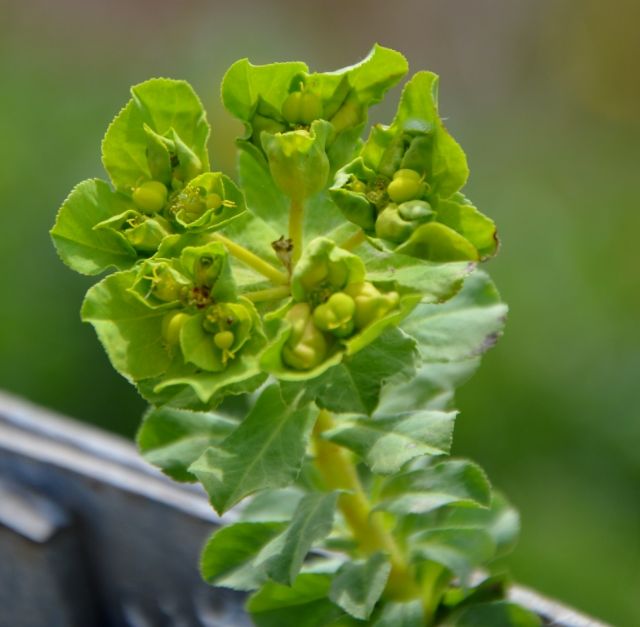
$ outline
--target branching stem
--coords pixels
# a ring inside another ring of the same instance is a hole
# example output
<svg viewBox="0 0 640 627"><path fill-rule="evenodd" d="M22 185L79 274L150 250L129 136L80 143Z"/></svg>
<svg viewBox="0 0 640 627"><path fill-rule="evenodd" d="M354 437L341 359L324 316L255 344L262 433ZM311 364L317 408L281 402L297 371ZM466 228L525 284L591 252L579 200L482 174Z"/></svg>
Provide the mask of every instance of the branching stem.
<svg viewBox="0 0 640 627"><path fill-rule="evenodd" d="M214 233L212 237L223 244L229 253L237 259L278 285L283 285L287 284L289 280L288 276L258 256L244 247L236 243L219 233Z"/></svg>
<svg viewBox="0 0 640 627"><path fill-rule="evenodd" d="M340 244L340 247L349 251L353 250L356 248L366 240L365 232L361 229Z"/></svg>
<svg viewBox="0 0 640 627"><path fill-rule="evenodd" d="M290 291L289 287L284 285L260 290L247 292L241 295L253 302L263 302L275 300L280 300L286 298L290 295Z"/></svg>
<svg viewBox="0 0 640 627"><path fill-rule="evenodd" d="M380 551L387 553L391 563L391 569L385 593L392 599L407 599L418 598L422 592L415 582L413 569L407 562L406 558L390 532L385 526L380 512L374 512L358 476L356 468L346 450L322 437L323 433L335 426L331 414L321 409L316 423L314 432L315 462L328 489L346 490L339 498L338 505L361 551L365 554L371 554Z"/></svg>

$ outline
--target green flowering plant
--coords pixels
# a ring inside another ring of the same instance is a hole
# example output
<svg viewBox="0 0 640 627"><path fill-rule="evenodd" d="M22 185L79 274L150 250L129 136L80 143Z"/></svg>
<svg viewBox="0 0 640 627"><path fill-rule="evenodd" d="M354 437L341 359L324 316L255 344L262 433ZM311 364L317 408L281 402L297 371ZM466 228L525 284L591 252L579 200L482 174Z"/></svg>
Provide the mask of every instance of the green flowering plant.
<svg viewBox="0 0 640 627"><path fill-rule="evenodd" d="M541 624L537 616L507 600L508 580L500 560L515 544L519 515L474 462L449 458L455 418L454 390L476 370L481 355L500 336L506 312L492 281L477 265L497 252L496 226L461 193L469 172L464 153L445 128L437 110L437 76L420 71L405 84L396 116L389 126L376 125L362 141L369 111L409 70L404 56L379 45L360 63L334 72L313 73L301 62L257 66L241 59L229 69L222 82L222 103L246 128L237 142L239 181L210 170L207 146L209 127L200 100L183 80L153 79L131 88L132 97L108 128L101 151L109 182L92 178L79 184L62 204L51 235L62 261L87 276L110 272L87 291L81 317L93 325L113 365L150 404L137 436L141 455L175 480L201 483L219 515L240 504L236 521L216 530L202 551L201 574L211 584L251 592L246 607L256 625L413 627L485 624L524 627Z"/></svg>

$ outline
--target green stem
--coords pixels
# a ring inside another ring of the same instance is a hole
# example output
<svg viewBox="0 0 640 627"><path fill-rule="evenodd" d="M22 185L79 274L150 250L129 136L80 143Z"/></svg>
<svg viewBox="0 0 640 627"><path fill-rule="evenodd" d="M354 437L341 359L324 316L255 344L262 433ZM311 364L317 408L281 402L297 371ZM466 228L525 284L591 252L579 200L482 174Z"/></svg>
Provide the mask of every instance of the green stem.
<svg viewBox="0 0 640 627"><path fill-rule="evenodd" d="M438 607L451 578L447 570L441 565L435 562L430 562L421 570L421 582L423 606L423 610L427 626L432 623L435 613Z"/></svg>
<svg viewBox="0 0 640 627"><path fill-rule="evenodd" d="M289 237L293 245L292 252L292 267L294 267L301 255L303 247L303 226L304 206L303 201L292 199L289 214Z"/></svg>
<svg viewBox="0 0 640 627"><path fill-rule="evenodd" d="M399 600L419 598L422 590L416 585L414 569L408 562L393 536L384 525L381 512L374 512L361 483L355 466L352 462L349 454L345 449L323 438L322 434L335 426L331 414L321 409L314 429L315 463L328 489L347 491L340 495L338 505L361 551L366 554L382 551L388 553L391 564L391 570L385 592L388 597Z"/></svg>
<svg viewBox="0 0 640 627"><path fill-rule="evenodd" d="M361 229L351 236L339 245L342 248L350 251L356 248L366 240L365 232Z"/></svg>
<svg viewBox="0 0 640 627"><path fill-rule="evenodd" d="M274 300L282 300L290 295L290 288L287 286L279 286L260 290L247 292L241 295L253 302L262 302Z"/></svg>
<svg viewBox="0 0 640 627"><path fill-rule="evenodd" d="M222 243L230 254L270 280L278 285L282 285L287 284L289 280L288 276L247 249L218 233L215 233L211 236L216 240Z"/></svg>

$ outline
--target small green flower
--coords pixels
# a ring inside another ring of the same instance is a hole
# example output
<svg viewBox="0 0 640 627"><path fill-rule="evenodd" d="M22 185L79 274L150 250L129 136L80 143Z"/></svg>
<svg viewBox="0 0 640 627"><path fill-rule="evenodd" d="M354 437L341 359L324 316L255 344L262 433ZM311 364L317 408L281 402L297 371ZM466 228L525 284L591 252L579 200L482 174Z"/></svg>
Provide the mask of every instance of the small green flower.
<svg viewBox="0 0 640 627"><path fill-rule="evenodd" d="M141 254L147 255L156 251L163 239L172 233L172 228L168 221L160 215L151 216L133 209L129 209L122 213L97 223L92 229L97 230L109 230L125 238L129 245Z"/></svg>
<svg viewBox="0 0 640 627"><path fill-rule="evenodd" d="M246 209L244 198L237 186L226 176L220 173L205 173L194 178L184 187L172 195L167 210L168 217L175 225L176 231L203 232L211 230L217 230L242 214Z"/></svg>
<svg viewBox="0 0 640 627"><path fill-rule="evenodd" d="M301 129L288 132L275 134L264 132L261 135L262 146L266 155L270 171L277 186L294 201L301 202L324 188L329 175L329 161L325 150L326 142L331 130L330 124L322 120L318 120L312 123L309 130Z"/></svg>

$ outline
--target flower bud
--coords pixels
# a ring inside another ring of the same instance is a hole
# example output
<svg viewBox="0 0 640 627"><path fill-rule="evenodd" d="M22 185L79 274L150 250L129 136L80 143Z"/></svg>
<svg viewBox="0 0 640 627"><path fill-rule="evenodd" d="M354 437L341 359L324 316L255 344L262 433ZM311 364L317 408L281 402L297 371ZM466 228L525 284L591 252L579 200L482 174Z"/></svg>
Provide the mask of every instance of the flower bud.
<svg viewBox="0 0 640 627"><path fill-rule="evenodd" d="M387 191L389 198L394 202L401 203L418 198L424 193L424 185L418 173L413 170L407 169L401 169L394 173L393 180L388 184Z"/></svg>
<svg viewBox="0 0 640 627"><path fill-rule="evenodd" d="M314 325L309 304L305 303L298 303L291 308L285 317L292 325L290 336L282 349L282 360L285 365L297 370L309 370L320 364L326 357L328 350L327 342L321 331Z"/></svg>
<svg viewBox="0 0 640 627"><path fill-rule="evenodd" d="M168 313L163 317L162 324L162 335L164 339L169 346L176 346L179 342L180 332L189 315L183 312L172 311Z"/></svg>
<svg viewBox="0 0 640 627"><path fill-rule="evenodd" d="M158 181L151 180L145 182L134 190L132 197L134 202L139 209L147 213L156 213L162 210L166 203L168 195L168 191L165 185Z"/></svg>

